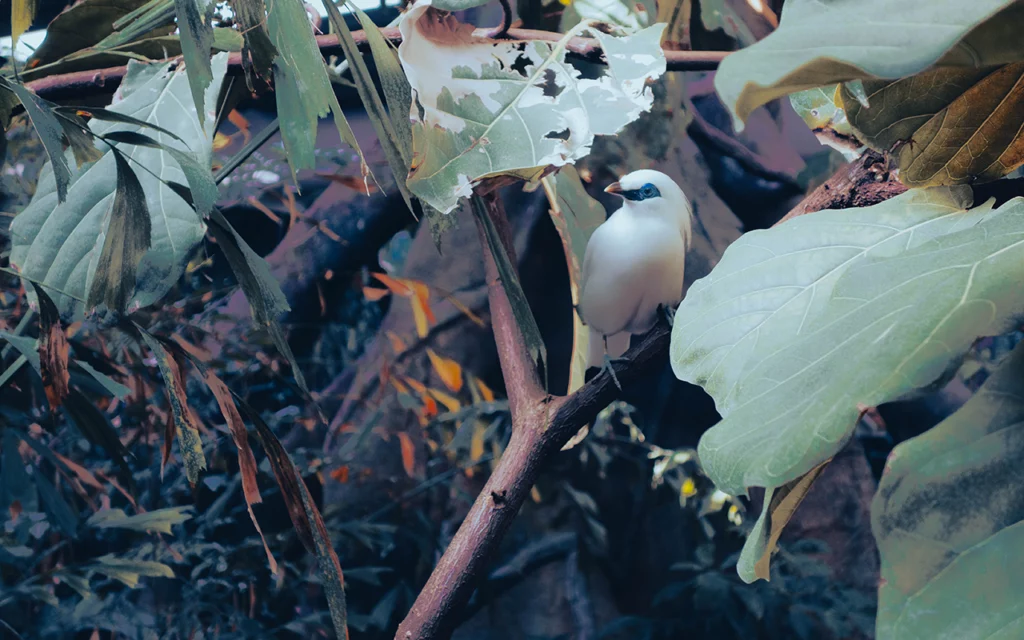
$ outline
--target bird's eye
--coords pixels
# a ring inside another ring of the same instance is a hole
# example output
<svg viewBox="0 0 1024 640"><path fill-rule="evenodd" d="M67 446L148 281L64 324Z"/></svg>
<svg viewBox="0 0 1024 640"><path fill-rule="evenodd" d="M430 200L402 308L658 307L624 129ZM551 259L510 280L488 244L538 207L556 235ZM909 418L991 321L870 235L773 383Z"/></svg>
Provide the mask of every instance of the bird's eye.
<svg viewBox="0 0 1024 640"><path fill-rule="evenodd" d="M653 184L647 183L640 190L641 195L645 199L656 197L660 196L660 192Z"/></svg>

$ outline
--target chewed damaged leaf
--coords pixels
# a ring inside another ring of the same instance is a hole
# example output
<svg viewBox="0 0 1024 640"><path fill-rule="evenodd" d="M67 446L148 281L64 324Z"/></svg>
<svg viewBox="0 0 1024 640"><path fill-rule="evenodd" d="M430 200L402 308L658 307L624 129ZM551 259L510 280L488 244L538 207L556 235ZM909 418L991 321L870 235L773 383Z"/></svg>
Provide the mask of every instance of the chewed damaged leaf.
<svg viewBox="0 0 1024 640"><path fill-rule="evenodd" d="M481 178L505 175L528 179L538 179L548 167L565 166L587 155L596 135L613 135L652 107L653 95L647 84L664 73L666 65L659 41L665 25L655 25L634 34L618 37L597 32L589 22L581 23L558 42L493 41L474 36L473 28L436 9L427 1L417 2L400 23L403 40L398 52L413 90L413 165L407 182L412 193L443 213L451 212ZM608 68L598 77L585 77L565 59L567 41L591 29L606 53Z"/></svg>

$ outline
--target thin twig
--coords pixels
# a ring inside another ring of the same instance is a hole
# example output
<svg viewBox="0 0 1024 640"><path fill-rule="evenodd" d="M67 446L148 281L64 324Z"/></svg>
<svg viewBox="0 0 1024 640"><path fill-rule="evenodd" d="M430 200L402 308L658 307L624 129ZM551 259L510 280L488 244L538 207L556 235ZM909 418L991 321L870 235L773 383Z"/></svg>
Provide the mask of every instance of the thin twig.
<svg viewBox="0 0 1024 640"><path fill-rule="evenodd" d="M63 100L82 100L86 95L114 91L126 73L126 65L54 75L27 82L27 86L39 96L52 101ZM703 71L716 69L728 52L665 51L668 71ZM602 51L596 40L588 38L573 38L566 48L571 57L594 63L604 63ZM520 29L508 29L506 39L502 40L558 42L564 35L556 32ZM315 37L321 52L324 56L343 55L336 35L328 34ZM233 73L242 73L242 53L234 52L229 55L228 66ZM380 29L384 36L397 46L401 41L401 35L397 28L388 27ZM356 44L362 47L368 46L365 31L352 31ZM489 29L477 29L475 36L482 39L489 39Z"/></svg>

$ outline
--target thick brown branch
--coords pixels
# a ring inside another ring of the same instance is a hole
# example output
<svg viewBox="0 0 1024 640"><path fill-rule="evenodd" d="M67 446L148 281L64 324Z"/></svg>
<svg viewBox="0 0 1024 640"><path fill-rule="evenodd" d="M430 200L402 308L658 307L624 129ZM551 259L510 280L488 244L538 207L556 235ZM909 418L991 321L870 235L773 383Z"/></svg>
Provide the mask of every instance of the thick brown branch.
<svg viewBox="0 0 1024 640"><path fill-rule="evenodd" d="M396 634L396 640L443 640L450 637L472 592L474 583L483 572L544 466L582 426L591 422L620 393L609 375L598 375L569 397L546 397L536 400L533 392L524 393L518 368L533 366L524 345L508 335L520 337L505 294L496 277L493 259L484 243L494 330L510 398L518 395L521 399L512 405L513 435L495 470L478 497ZM902 185L892 185L887 172L881 179L886 189L878 187L878 162L881 157L869 152L856 161L844 167L826 183L786 216L783 220L817 210L842 206L865 206L902 192ZM624 355L627 364L614 363L616 375L624 385L663 363L669 346L671 329L661 321ZM877 194L863 201L856 189ZM502 211L495 208L496 224L504 220ZM833 192L845 194L839 199L828 198Z"/></svg>
<svg viewBox="0 0 1024 640"><path fill-rule="evenodd" d="M81 100L90 94L110 92L114 91L126 72L126 66L115 67L48 76L26 83L39 96L49 100ZM699 71L715 69L728 52L665 51L668 69L674 71ZM595 63L603 63L602 51L595 40L587 38L573 38L567 48L571 57ZM561 39L562 33L521 29L509 29L504 40L540 41L555 42ZM322 55L343 55L336 35L317 36L317 41ZM241 73L241 53L230 53L228 64L232 72ZM382 28L384 35L395 44L401 43L401 36L397 28ZM359 46L365 47L367 43L365 31L354 31L352 35ZM477 29L475 36L488 39L489 32L485 29Z"/></svg>

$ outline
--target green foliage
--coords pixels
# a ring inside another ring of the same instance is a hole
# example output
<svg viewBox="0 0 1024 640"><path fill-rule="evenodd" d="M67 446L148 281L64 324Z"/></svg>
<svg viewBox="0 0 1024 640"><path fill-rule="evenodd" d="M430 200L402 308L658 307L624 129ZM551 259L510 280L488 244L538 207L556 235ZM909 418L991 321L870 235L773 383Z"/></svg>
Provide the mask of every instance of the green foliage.
<svg viewBox="0 0 1024 640"><path fill-rule="evenodd" d="M175 134L177 139L155 130L155 139L166 147L178 147L174 154L162 149L125 144L118 147L142 186L151 223L151 248L141 259L133 292L125 291L134 305L145 306L159 300L182 274L190 254L205 232L205 224L192 208L166 182L195 182L174 159L178 151L192 153L199 164L208 166L212 142L212 116L207 119L205 134L199 127L194 107L188 99L188 81L183 70L171 71L167 63L143 64L132 61L117 100L109 109L157 125ZM73 197L60 204L52 168L45 168L31 203L10 225L13 238L11 260L26 277L35 279L57 291L53 298L64 317L82 317L85 307L81 303L91 292L106 236L108 212L117 190L118 158L108 148L101 159L78 169L69 187ZM128 132L138 133L140 127L129 123L94 121L89 126L93 134L115 136ZM215 81L208 89L208 101L213 104L226 69L226 53L214 57ZM112 287L121 286L115 281L109 281Z"/></svg>
<svg viewBox="0 0 1024 640"><path fill-rule="evenodd" d="M872 508L872 524L881 554L883 583L879 591L878 640L913 638L1018 638L1022 631L1018 599L1022 572L1016 551L1021 543L1021 521L1024 516L1016 495L1021 482L1022 430L1024 419L1024 347L1018 346L981 388L959 411L925 434L900 444L892 451Z"/></svg>
<svg viewBox="0 0 1024 640"><path fill-rule="evenodd" d="M739 130L754 109L776 98L799 91L854 79L907 77L922 71L934 64L974 67L1008 62L1022 55L1016 31L1007 25L1018 24L1021 7L1015 0L979 0L968 3L954 1L932 2L907 2L888 0L835 0L825 3L814 0L788 0L778 29L762 40L726 58L715 77L715 85L723 101L733 114L735 127ZM1005 9L1006 15L995 15Z"/></svg>
<svg viewBox="0 0 1024 640"><path fill-rule="evenodd" d="M1019 276L1024 224L1024 200L1013 201L995 210L990 204L964 211L966 194L947 189L909 193L870 208L808 215L767 231L748 234L732 245L711 275L693 287L677 314L673 331L672 362L677 375L707 388L724 420L705 434L698 450L707 473L723 491L736 494L753 485L773 489L795 480L832 456L849 440L862 408L892 400L937 381L956 364L977 337L1002 333L1024 303L1013 283Z"/></svg>
<svg viewBox="0 0 1024 640"><path fill-rule="evenodd" d="M191 91L201 125L205 125L205 91L213 81L213 74L210 57L213 44L213 23L215 4L213 0L175 0L175 11L179 28L182 35L181 46Z"/></svg>
<svg viewBox="0 0 1024 640"><path fill-rule="evenodd" d="M1019 62L995 68L937 68L912 77L893 81L865 80L863 84L871 107L864 107L846 91L842 100L859 137L876 149L894 150L902 182L912 186L985 182L1003 177L1024 163L1024 136L1020 135L1024 122L1024 63Z"/></svg>

